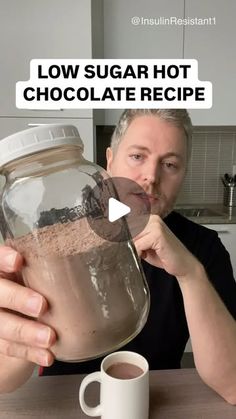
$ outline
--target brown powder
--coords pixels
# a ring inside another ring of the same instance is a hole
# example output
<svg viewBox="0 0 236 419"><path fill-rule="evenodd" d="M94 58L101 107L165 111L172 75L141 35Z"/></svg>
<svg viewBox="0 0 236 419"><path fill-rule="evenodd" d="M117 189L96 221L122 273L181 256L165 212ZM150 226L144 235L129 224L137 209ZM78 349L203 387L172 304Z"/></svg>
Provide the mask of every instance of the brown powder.
<svg viewBox="0 0 236 419"><path fill-rule="evenodd" d="M26 235L16 239L11 243L26 259L28 261L32 259L38 259L39 257L52 255L63 256L67 256L88 251L92 248L100 246L105 243L109 246L109 243L95 233L90 227L85 217L72 222L60 223L36 229Z"/></svg>
<svg viewBox="0 0 236 419"><path fill-rule="evenodd" d="M90 228L85 217L76 221L43 227L15 240L11 244L25 257L25 265L22 272L25 284L45 296L49 304L49 309L39 320L55 329L58 339L52 349L55 356L60 360L77 361L96 357L113 350L129 341L142 327L148 311L148 302L138 265L134 259L131 244L126 242L115 243L107 241L96 235Z"/></svg>

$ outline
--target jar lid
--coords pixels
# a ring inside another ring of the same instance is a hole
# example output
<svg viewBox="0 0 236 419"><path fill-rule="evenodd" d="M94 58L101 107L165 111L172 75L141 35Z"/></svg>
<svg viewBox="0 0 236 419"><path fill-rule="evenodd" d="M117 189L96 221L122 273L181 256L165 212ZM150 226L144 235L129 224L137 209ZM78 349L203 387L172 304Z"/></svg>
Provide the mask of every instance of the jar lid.
<svg viewBox="0 0 236 419"><path fill-rule="evenodd" d="M16 133L1 140L0 141L0 168L6 164L14 160L34 153L38 151L49 149L63 145L71 144L80 147L83 152L84 147L78 131L76 127L72 125L54 124L46 124L27 129Z"/></svg>

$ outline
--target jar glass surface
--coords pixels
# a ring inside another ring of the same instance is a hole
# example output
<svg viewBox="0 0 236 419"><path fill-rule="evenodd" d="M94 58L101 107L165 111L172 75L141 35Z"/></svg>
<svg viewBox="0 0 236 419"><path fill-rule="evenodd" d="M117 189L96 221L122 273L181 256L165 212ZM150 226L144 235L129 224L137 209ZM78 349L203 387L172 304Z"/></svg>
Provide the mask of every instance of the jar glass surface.
<svg viewBox="0 0 236 419"><path fill-rule="evenodd" d="M5 236L6 241L23 255L25 261L22 273L25 284L45 296L49 304L47 311L38 320L55 328L58 339L51 349L57 359L70 362L86 360L100 356L124 345L140 332L146 321L149 309L149 293L142 269L131 240L111 241L97 235L88 222L88 215L96 209L96 217L101 209L101 205L94 198L91 203L91 190L109 176L100 167L84 159L79 148L74 146L66 146L40 152L19 159L5 166L3 171L7 180L2 196L2 232Z"/></svg>

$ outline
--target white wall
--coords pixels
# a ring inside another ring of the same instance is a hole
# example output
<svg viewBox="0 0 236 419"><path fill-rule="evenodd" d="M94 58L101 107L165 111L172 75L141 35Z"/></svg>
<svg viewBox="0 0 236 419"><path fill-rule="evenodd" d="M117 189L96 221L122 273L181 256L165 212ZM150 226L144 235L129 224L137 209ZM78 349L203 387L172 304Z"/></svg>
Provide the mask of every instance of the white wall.
<svg viewBox="0 0 236 419"><path fill-rule="evenodd" d="M147 18L152 18L176 16L183 18L184 14L184 0L150 0L146 1L140 0L104 0L104 58L141 58L182 58L183 54L183 27L175 25L170 26L164 25L157 26L139 25L135 26L131 22L132 17ZM107 109L105 112L105 123L109 125L115 125L120 115L121 110L111 110Z"/></svg>

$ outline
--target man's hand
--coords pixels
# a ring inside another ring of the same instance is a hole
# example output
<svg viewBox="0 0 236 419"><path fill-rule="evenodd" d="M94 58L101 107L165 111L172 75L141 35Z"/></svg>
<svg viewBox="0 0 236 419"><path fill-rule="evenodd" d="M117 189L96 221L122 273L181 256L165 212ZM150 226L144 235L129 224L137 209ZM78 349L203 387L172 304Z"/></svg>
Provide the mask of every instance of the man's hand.
<svg viewBox="0 0 236 419"><path fill-rule="evenodd" d="M138 255L150 264L163 269L170 274L176 276L178 280L184 280L184 278L189 276L200 264L200 263L175 236L169 229L161 218L157 215L151 215L148 223L144 230L134 238L134 242Z"/></svg>
<svg viewBox="0 0 236 419"><path fill-rule="evenodd" d="M19 274L15 274L21 270L23 263L23 259L20 254L11 248L6 246L0 246L0 355L23 359L44 366L48 366L52 364L54 359L49 347L56 341L56 333L48 326L34 320L47 309L47 302L44 297L32 290L24 286Z"/></svg>

